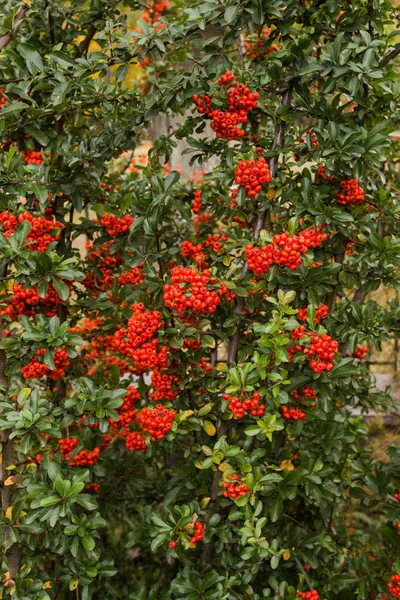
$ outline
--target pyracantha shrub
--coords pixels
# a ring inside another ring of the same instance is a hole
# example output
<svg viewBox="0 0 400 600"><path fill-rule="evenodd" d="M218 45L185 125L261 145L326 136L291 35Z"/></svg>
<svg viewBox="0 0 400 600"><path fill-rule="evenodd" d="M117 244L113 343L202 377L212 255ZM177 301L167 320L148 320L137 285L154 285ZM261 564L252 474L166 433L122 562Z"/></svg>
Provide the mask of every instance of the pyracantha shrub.
<svg viewBox="0 0 400 600"><path fill-rule="evenodd" d="M135 600L369 600L400 597L400 450L393 443L382 462L370 452L364 414L394 408L389 389L379 390L366 361L400 330L400 310L394 292L399 289L399 48L393 4L386 0L307 0L109 1L6 2L1 6L0 115L0 521L2 597L17 600L58 600L110 598Z"/></svg>

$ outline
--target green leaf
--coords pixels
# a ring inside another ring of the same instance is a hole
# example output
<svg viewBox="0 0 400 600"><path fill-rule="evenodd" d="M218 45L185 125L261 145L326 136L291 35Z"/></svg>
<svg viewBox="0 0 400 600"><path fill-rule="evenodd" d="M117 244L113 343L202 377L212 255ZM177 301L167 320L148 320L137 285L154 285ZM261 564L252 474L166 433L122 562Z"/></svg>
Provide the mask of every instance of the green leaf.
<svg viewBox="0 0 400 600"><path fill-rule="evenodd" d="M228 7L225 11L224 16L224 21L228 24L232 23L235 20L237 15L239 11L239 7L236 5Z"/></svg>
<svg viewBox="0 0 400 600"><path fill-rule="evenodd" d="M247 427L246 427L245 431L244 429L246 435L250 436L254 436L260 433L261 431L260 427L259 427L256 425L251 425Z"/></svg>
<svg viewBox="0 0 400 600"><path fill-rule="evenodd" d="M76 497L76 502L85 508L89 510L93 510L97 508L98 504L95 498L87 494L81 494Z"/></svg>
<svg viewBox="0 0 400 600"><path fill-rule="evenodd" d="M29 108L29 105L23 102L12 102L14 103L7 104L0 112L0 117L6 116L6 115L14 113L18 113L25 108Z"/></svg>
<svg viewBox="0 0 400 600"><path fill-rule="evenodd" d="M35 65L39 71L43 71L43 62L41 57L38 51L34 47L29 44L25 43L20 43L17 45L17 49L21 56Z"/></svg>
<svg viewBox="0 0 400 600"><path fill-rule="evenodd" d="M274 522L278 520L281 515L283 511L283 501L281 497L277 495L271 503L269 508L271 521Z"/></svg>
<svg viewBox="0 0 400 600"><path fill-rule="evenodd" d="M53 495L42 498L40 502L40 506L45 507L57 504L62 502L62 499L57 495Z"/></svg>
<svg viewBox="0 0 400 600"><path fill-rule="evenodd" d="M81 541L84 548L88 551L92 551L93 550L95 546L95 542L93 538L87 534L83 536Z"/></svg>
<svg viewBox="0 0 400 600"><path fill-rule="evenodd" d="M52 278L52 281L53 285L61 300L65 301L68 299L69 295L69 289L67 285L61 280L56 278Z"/></svg>

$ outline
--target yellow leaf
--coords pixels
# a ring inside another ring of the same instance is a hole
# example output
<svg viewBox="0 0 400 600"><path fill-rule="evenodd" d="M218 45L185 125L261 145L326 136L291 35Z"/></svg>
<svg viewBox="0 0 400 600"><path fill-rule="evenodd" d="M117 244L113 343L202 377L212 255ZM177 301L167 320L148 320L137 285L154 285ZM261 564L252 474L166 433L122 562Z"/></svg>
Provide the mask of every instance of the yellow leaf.
<svg viewBox="0 0 400 600"><path fill-rule="evenodd" d="M205 497L201 500L200 505L200 507L203 509L205 509L208 505L211 500L211 498L209 497Z"/></svg>
<svg viewBox="0 0 400 600"><path fill-rule="evenodd" d="M216 428L211 422L207 421L206 420L203 424L203 427L208 436L214 436L216 433Z"/></svg>
<svg viewBox="0 0 400 600"><path fill-rule="evenodd" d="M232 466L228 463L224 462L218 466L218 470L223 471L221 472L230 471L234 472L233 471Z"/></svg>
<svg viewBox="0 0 400 600"><path fill-rule="evenodd" d="M289 560L289 559L291 555L291 551L288 549L284 552L283 557L283 558L285 561Z"/></svg>
<svg viewBox="0 0 400 600"><path fill-rule="evenodd" d="M11 506L9 506L6 511L5 515L7 519L11 522L12 520L12 515L13 507Z"/></svg>
<svg viewBox="0 0 400 600"><path fill-rule="evenodd" d="M78 579L74 579L73 581L72 579L69 585L69 589L72 591L76 589L78 587L79 583Z"/></svg>
<svg viewBox="0 0 400 600"><path fill-rule="evenodd" d="M46 581L43 586L43 589L48 589L52 588L51 582L50 581Z"/></svg>
<svg viewBox="0 0 400 600"><path fill-rule="evenodd" d="M221 371L225 372L228 371L228 367L227 367L226 363L221 362L217 364L216 369L217 371Z"/></svg>
<svg viewBox="0 0 400 600"><path fill-rule="evenodd" d="M14 484L17 480L18 479L17 476L11 476L7 478L4 483L5 486L10 486Z"/></svg>
<svg viewBox="0 0 400 600"><path fill-rule="evenodd" d="M11 588L9 592L11 594L9 595L13 595L14 594L16 590L15 591L15 587Z"/></svg>
<svg viewBox="0 0 400 600"><path fill-rule="evenodd" d="M272 199L276 196L276 192L275 189L271 188L269 188L267 193L266 196L268 199Z"/></svg>
<svg viewBox="0 0 400 600"><path fill-rule="evenodd" d="M292 460L285 460L280 464L280 468L285 469L283 470L294 471L295 469L295 468L291 461Z"/></svg>
<svg viewBox="0 0 400 600"><path fill-rule="evenodd" d="M194 411L192 410L187 410L180 413L180 415L181 419L183 420L190 417L190 416L194 414Z"/></svg>

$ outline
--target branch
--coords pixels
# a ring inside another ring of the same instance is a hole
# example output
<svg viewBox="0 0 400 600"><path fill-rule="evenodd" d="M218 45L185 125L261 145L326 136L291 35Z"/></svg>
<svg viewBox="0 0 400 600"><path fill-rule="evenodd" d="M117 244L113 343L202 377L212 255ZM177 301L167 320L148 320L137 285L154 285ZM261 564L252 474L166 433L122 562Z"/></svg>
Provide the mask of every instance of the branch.
<svg viewBox="0 0 400 600"><path fill-rule="evenodd" d="M236 331L231 340L229 345L227 365L229 366L237 362L238 356L241 331L240 323L238 323ZM216 502L219 491L219 481L223 473L217 469L214 473L211 489L211 501L213 504L209 514L209 520L217 511ZM280 120L276 125L272 149L276 152L279 147L283 145L286 123ZM256 224L253 233L253 237L254 243L258 241L262 227L264 223L266 214L265 209L258 212ZM211 564L214 551L214 539L203 547L202 560L207 563ZM269 161L269 167L271 178L276 176L279 156L277 152ZM292 92L292 83L290 82L283 98L282 106L289 106L291 102ZM244 301L243 297L237 297L236 304L234 310L234 315L241 316L243 311ZM217 438L220 439L227 431L227 421L222 421L217 429ZM242 273L240 279L241 280L248 274L249 270L247 262L243 266Z"/></svg>
<svg viewBox="0 0 400 600"><path fill-rule="evenodd" d="M278 148L283 145L286 123L280 120L276 125L274 138L272 148L276 153L269 161L269 167L271 179L276 176L279 157ZM241 331L239 325L229 345L228 360L229 365L237 361ZM265 221L266 211L265 209L258 212L256 223L254 228L253 237L254 242L258 241L262 229ZM291 102L293 85L290 81L288 87L283 97L282 106L289 106ZM238 297L234 311L234 315L241 315L243 311L244 301L243 297ZM240 280L242 280L249 272L247 261L243 268Z"/></svg>
<svg viewBox="0 0 400 600"><path fill-rule="evenodd" d="M391 61L395 59L400 53L400 44L397 44L391 52L389 53L380 61L379 66L381 68L386 65Z"/></svg>
<svg viewBox="0 0 400 600"><path fill-rule="evenodd" d="M334 286L331 291L325 297L324 302L328 307L330 313L335 305L337 294L336 286ZM335 255L335 262L343 266L345 255L344 251L342 253ZM342 269L333 276L334 280L338 281L339 275Z"/></svg>
<svg viewBox="0 0 400 600"><path fill-rule="evenodd" d="M2 50L11 42L25 17L30 8L29 6L21 6L18 10L15 15L14 24L14 31L9 31L0 37L0 51Z"/></svg>
<svg viewBox="0 0 400 600"><path fill-rule="evenodd" d="M79 48L79 55L80 57L86 55L87 52L90 44L96 32L96 29L94 25L91 25L86 35Z"/></svg>
<svg viewBox="0 0 400 600"><path fill-rule="evenodd" d="M359 288L356 289L353 297L352 302L356 303L357 304L361 304L363 303L368 292L365 289L365 283L362 283Z"/></svg>
<svg viewBox="0 0 400 600"><path fill-rule="evenodd" d="M7 510L12 506L11 502L12 494L12 486L6 486L4 483L10 474L9 467L15 465L15 461L14 444L12 439L10 439L11 430L4 430L0 432L0 441L2 448L0 466L0 486L1 506L3 514L6 515ZM8 582L9 586L15 579L20 567L20 556L19 547L14 543L6 552L8 559L8 567L10 580ZM5 373L7 361L6 352L0 349L0 386L6 390L8 389L8 379ZM4 541L8 541L10 530L9 526L5 526L4 531ZM3 330L0 326L0 340L3 340ZM3 275L6 276L6 271Z"/></svg>

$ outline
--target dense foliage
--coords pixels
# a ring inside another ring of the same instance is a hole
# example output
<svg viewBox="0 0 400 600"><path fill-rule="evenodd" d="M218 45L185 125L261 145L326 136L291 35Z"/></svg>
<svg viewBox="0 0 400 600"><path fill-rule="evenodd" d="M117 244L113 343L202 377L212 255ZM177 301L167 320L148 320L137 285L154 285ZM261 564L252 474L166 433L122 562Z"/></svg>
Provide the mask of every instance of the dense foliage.
<svg viewBox="0 0 400 600"><path fill-rule="evenodd" d="M390 390L378 391L365 363L367 353L400 330L400 306L382 306L367 295L386 286L397 290L400 259L397 126L399 86L394 6L387 0L229 0L137 2L31 0L30 4L3 1L0 46L0 232L1 305L0 379L2 598L17 600L121 598L135 600L364 599L400 597L400 450L392 445L384 464L373 459L366 444L367 430L361 414L391 408ZM146 156L134 152L159 114L168 115L174 125L157 138ZM182 141L195 169L186 182L169 158Z"/></svg>

